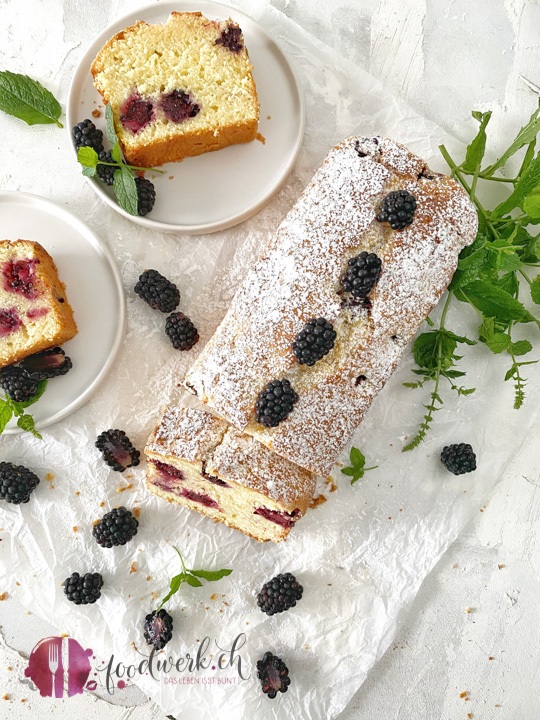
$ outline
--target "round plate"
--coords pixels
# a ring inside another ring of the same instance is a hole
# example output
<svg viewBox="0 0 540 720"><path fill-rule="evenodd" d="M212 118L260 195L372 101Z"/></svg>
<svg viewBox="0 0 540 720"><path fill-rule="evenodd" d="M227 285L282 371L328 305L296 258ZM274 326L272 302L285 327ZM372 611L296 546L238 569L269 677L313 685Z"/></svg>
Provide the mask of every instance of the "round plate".
<svg viewBox="0 0 540 720"><path fill-rule="evenodd" d="M62 347L73 361L73 368L64 376L49 381L49 386L40 400L27 411L32 414L39 429L63 419L78 408L91 397L107 374L120 348L125 330L125 299L120 275L110 252L97 236L78 218L55 203L34 195L23 193L0 192L0 226L2 239L25 239L37 241L50 253L58 269L60 280L65 283L68 301L72 306L79 333ZM7 426L5 433L22 432L16 426Z"/></svg>
<svg viewBox="0 0 540 720"><path fill-rule="evenodd" d="M105 29L88 49L79 64L71 84L66 111L69 142L72 143L70 128L99 109L102 114L94 123L105 131L104 108L102 98L93 86L90 66L101 47L116 33L141 19L149 23L164 23L172 11L200 11L210 19L234 19L241 26L252 63L260 104L259 132L265 142L257 140L162 166L167 172L163 175L146 174L156 186L157 201L149 217L130 216L118 205L110 188L96 179L88 180L95 192L114 209L133 221L150 228L187 234L195 234L225 229L241 222L255 213L275 194L293 166L301 145L304 126L304 111L300 91L293 71L279 47L252 18L233 8L219 3L202 0L198 2L164 2L140 9L123 17Z"/></svg>

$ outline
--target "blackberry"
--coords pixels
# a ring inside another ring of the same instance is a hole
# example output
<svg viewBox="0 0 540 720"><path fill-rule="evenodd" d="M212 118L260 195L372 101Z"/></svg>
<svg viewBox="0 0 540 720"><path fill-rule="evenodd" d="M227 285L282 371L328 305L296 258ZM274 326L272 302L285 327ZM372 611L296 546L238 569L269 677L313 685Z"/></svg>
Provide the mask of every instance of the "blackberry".
<svg viewBox="0 0 540 720"><path fill-rule="evenodd" d="M376 219L380 222L388 222L394 230L401 230L412 223L415 209L417 205L415 197L406 190L392 191L385 197L382 203L380 211Z"/></svg>
<svg viewBox="0 0 540 720"><path fill-rule="evenodd" d="M155 650L160 650L165 647L172 637L173 623L173 619L169 613L164 609L160 609L145 616L144 631L144 636L147 643L154 646Z"/></svg>
<svg viewBox="0 0 540 720"><path fill-rule="evenodd" d="M31 399L38 391L38 380L28 373L23 367L13 366L8 366L0 369L0 385L11 399L17 402L25 402Z"/></svg>
<svg viewBox="0 0 540 720"><path fill-rule="evenodd" d="M147 179L142 177L136 177L135 181L137 189L138 199L138 216L146 216L153 209L156 197L155 189L153 183Z"/></svg>
<svg viewBox="0 0 540 720"><path fill-rule="evenodd" d="M49 379L66 374L72 367L72 362L63 349L59 347L55 347L27 357L21 361L20 366L30 375L36 380Z"/></svg>
<svg viewBox="0 0 540 720"><path fill-rule="evenodd" d="M320 318L309 321L298 335L292 345L293 352L299 363L312 366L319 360L325 356L334 346L336 334L332 324L324 318Z"/></svg>
<svg viewBox="0 0 540 720"><path fill-rule="evenodd" d="M257 421L267 427L275 427L290 414L293 409L293 405L297 402L298 396L287 379L271 381L260 393L256 406L256 413Z"/></svg>
<svg viewBox="0 0 540 720"><path fill-rule="evenodd" d="M28 503L31 494L40 482L38 477L31 471L23 466L18 466L8 462L0 462L0 499L6 500L9 503L15 504Z"/></svg>
<svg viewBox="0 0 540 720"><path fill-rule="evenodd" d="M95 124L90 119L86 119L79 123L72 128L72 135L77 151L82 147L91 147L99 154L104 151L103 142L103 132L96 128Z"/></svg>
<svg viewBox="0 0 540 720"><path fill-rule="evenodd" d="M342 275L340 279L341 284L344 290L351 293L355 297L359 298L367 296L376 283L380 274L381 266L381 259L374 253L368 253L364 251L357 256L349 259L347 269Z"/></svg>
<svg viewBox="0 0 540 720"><path fill-rule="evenodd" d="M243 46L242 37L242 31L240 27L234 24L229 23L226 28L222 31L221 35L216 39L214 44L218 45L219 44L231 51L231 52L238 53L242 50Z"/></svg>
<svg viewBox="0 0 540 720"><path fill-rule="evenodd" d="M166 318L165 331L175 349L184 350L189 350L198 342L199 338L197 330L191 320L181 312L171 314Z"/></svg>
<svg viewBox="0 0 540 720"><path fill-rule="evenodd" d="M270 652L266 652L261 660L257 661L257 676L261 682L262 690L270 699L274 699L278 692L286 693L290 684L289 672L287 667L281 659Z"/></svg>
<svg viewBox="0 0 540 720"><path fill-rule="evenodd" d="M97 174L103 183L109 186L113 185L114 174L118 167L110 165L105 165L98 162L97 167ZM109 163L114 162L111 151L103 151L99 153L99 159L100 161Z"/></svg>
<svg viewBox="0 0 540 720"><path fill-rule="evenodd" d="M132 513L124 507L120 507L112 510L104 515L102 519L92 528L92 534L99 545L106 548L110 548L116 546L124 545L136 535L139 523Z"/></svg>
<svg viewBox="0 0 540 720"><path fill-rule="evenodd" d="M441 456L441 460L444 466L451 472L456 475L467 473L476 470L476 456L471 445L465 443L461 443L444 447Z"/></svg>
<svg viewBox="0 0 540 720"><path fill-rule="evenodd" d="M129 467L136 466L140 464L140 452L134 448L131 442L124 431L116 429L110 429L101 433L96 440L95 445L102 453L103 458L108 465L116 471L123 472Z"/></svg>
<svg viewBox="0 0 540 720"><path fill-rule="evenodd" d="M156 270L150 269L143 272L140 276L134 288L135 293L146 302L151 308L159 310L164 313L169 313L175 310L180 301L180 293L176 285L171 282Z"/></svg>
<svg viewBox="0 0 540 720"><path fill-rule="evenodd" d="M82 576L79 573L75 572L64 581L64 592L68 599L77 605L94 604L101 595L101 589L103 585L103 579L100 573L87 573Z"/></svg>
<svg viewBox="0 0 540 720"><path fill-rule="evenodd" d="M264 584L258 595L257 603L261 610L268 615L272 615L278 613L286 611L295 606L297 601L301 599L303 594L303 588L291 573L280 574Z"/></svg>

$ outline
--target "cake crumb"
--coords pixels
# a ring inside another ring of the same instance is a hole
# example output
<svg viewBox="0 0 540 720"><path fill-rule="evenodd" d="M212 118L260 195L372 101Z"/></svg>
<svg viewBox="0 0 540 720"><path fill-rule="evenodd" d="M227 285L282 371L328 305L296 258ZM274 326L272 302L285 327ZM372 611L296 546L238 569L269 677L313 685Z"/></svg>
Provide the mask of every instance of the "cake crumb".
<svg viewBox="0 0 540 720"><path fill-rule="evenodd" d="M130 574L137 572L137 566L136 562L132 562L130 568Z"/></svg>
<svg viewBox="0 0 540 720"><path fill-rule="evenodd" d="M140 509L139 507L135 507L132 512L134 516L134 517L139 518L140 516Z"/></svg>
<svg viewBox="0 0 540 720"><path fill-rule="evenodd" d="M100 523L100 522L99 518L98 520L94 520L92 523L92 526L95 526Z"/></svg>
<svg viewBox="0 0 540 720"><path fill-rule="evenodd" d="M7 599L8 598L8 594L5 590L4 592L0 594L0 601L3 601Z"/></svg>
<svg viewBox="0 0 540 720"><path fill-rule="evenodd" d="M458 563L453 563L451 567L453 568L451 569L455 569L458 568Z"/></svg>
<svg viewBox="0 0 540 720"><path fill-rule="evenodd" d="M146 581L150 581L151 580L151 576L149 575L146 576Z"/></svg>
<svg viewBox="0 0 540 720"><path fill-rule="evenodd" d="M271 116L269 115L267 115L266 118L267 120L271 120Z"/></svg>
<svg viewBox="0 0 540 720"><path fill-rule="evenodd" d="M78 526L73 526L73 528L72 529L74 533L77 533L78 531Z"/></svg>
<svg viewBox="0 0 540 720"><path fill-rule="evenodd" d="M469 719L473 718L473 717L472 713L467 713L467 718Z"/></svg>
<svg viewBox="0 0 540 720"><path fill-rule="evenodd" d="M104 507L105 506L105 502L103 500L100 504L100 507Z"/></svg>
<svg viewBox="0 0 540 720"><path fill-rule="evenodd" d="M498 564L498 569L500 570L505 568L506 566L503 564Z"/></svg>
<svg viewBox="0 0 540 720"><path fill-rule="evenodd" d="M100 110L96 108L96 109L93 110L92 113L91 113L94 118L98 118L101 117L101 113L102 114Z"/></svg>
<svg viewBox="0 0 540 720"><path fill-rule="evenodd" d="M467 696L468 692L469 691L462 691L459 695L459 697L463 699L464 698Z"/></svg>
<svg viewBox="0 0 540 720"><path fill-rule="evenodd" d="M68 638L69 636L69 634L64 632L65 633L61 633L61 637L64 638Z"/></svg>
<svg viewBox="0 0 540 720"><path fill-rule="evenodd" d="M10 695L8 694L4 694L2 697L2 699L8 701L6 700L10 700Z"/></svg>
<svg viewBox="0 0 540 720"><path fill-rule="evenodd" d="M172 175L168 176L169 181L170 180L173 180L174 179L174 175Z"/></svg>
<svg viewBox="0 0 540 720"><path fill-rule="evenodd" d="M473 608L469 607L467 607L466 606L465 611L467 614L471 614L473 612Z"/></svg>
<svg viewBox="0 0 540 720"><path fill-rule="evenodd" d="M80 491L76 491L75 494L76 496L80 496Z"/></svg>
<svg viewBox="0 0 540 720"><path fill-rule="evenodd" d="M8 666L7 669L8 671L12 671L13 669L13 667L12 666Z"/></svg>
<svg viewBox="0 0 540 720"><path fill-rule="evenodd" d="M55 478L54 474L49 472L49 473L46 474L45 478L47 482L51 482Z"/></svg>
<svg viewBox="0 0 540 720"><path fill-rule="evenodd" d="M261 133L257 133L256 135L256 139L262 143L264 146L266 143L266 139Z"/></svg>
<svg viewBox="0 0 540 720"><path fill-rule="evenodd" d="M326 502L327 502L327 498L323 495L322 494L314 498L313 498L311 502L309 508L313 509Z"/></svg>
<svg viewBox="0 0 540 720"><path fill-rule="evenodd" d="M126 486L118 488L116 490L117 493L122 493L133 488L133 484L132 483L128 483Z"/></svg>
<svg viewBox="0 0 540 720"><path fill-rule="evenodd" d="M21 698L20 702L23 703L27 702L26 701L26 698Z"/></svg>
<svg viewBox="0 0 540 720"><path fill-rule="evenodd" d="M217 597L216 593L213 593L210 597L211 600L215 601L217 598Z"/></svg>
<svg viewBox="0 0 540 720"><path fill-rule="evenodd" d="M494 660L494 657L493 656L489 656L488 659L490 661Z"/></svg>

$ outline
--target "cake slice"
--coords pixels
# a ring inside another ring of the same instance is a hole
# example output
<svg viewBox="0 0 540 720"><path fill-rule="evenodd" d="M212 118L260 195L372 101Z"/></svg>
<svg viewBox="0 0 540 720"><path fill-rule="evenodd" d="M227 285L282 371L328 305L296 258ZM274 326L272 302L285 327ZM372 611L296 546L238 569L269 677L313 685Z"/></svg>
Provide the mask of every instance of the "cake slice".
<svg viewBox="0 0 540 720"><path fill-rule="evenodd" d="M241 29L233 20L217 21L209 20L198 12L173 12L165 24L148 24L142 21L121 31L105 44L96 57L91 68L95 86L112 109L116 131L126 159L132 165L150 167L219 149L232 144L249 142L256 137L259 117L259 104L251 65Z"/></svg>
<svg viewBox="0 0 540 720"><path fill-rule="evenodd" d="M277 542L285 539L294 525L306 511L312 499L315 487L315 479L313 475L273 453L255 439L236 430L220 419L198 408L168 406L148 442L145 452L148 461L147 486L154 494L209 516L262 542L270 540Z"/></svg>
<svg viewBox="0 0 540 720"><path fill-rule="evenodd" d="M75 336L77 331L72 309L67 300L64 284L60 281L55 263L51 257L39 243L27 240L8 241L3 239L0 243L0 367L12 364L42 350L61 345Z"/></svg>

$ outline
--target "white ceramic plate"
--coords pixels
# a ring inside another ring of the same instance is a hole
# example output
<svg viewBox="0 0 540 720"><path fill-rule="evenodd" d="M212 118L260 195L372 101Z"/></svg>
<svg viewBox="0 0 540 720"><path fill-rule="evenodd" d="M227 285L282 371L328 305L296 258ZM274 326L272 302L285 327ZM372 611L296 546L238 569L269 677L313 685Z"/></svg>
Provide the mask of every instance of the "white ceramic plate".
<svg viewBox="0 0 540 720"><path fill-rule="evenodd" d="M125 299L119 272L109 251L101 241L83 222L59 205L34 195L23 193L0 192L0 226L2 239L25 239L38 241L51 255L56 263L61 281L65 283L67 298L73 309L79 332L73 339L62 346L73 362L73 368L64 376L50 380L43 397L27 411L33 415L39 429L63 419L78 408L91 397L107 374L120 348L125 330ZM5 432L22 432L15 426L9 425Z"/></svg>
<svg viewBox="0 0 540 720"><path fill-rule="evenodd" d="M116 33L139 20L151 23L164 23L172 11L200 11L209 19L234 19L242 29L253 66L260 104L259 131L266 143L257 140L163 166L167 172L163 175L146 174L156 186L157 201L151 214L143 218L131 216L119 207L110 188L95 179L87 180L98 195L114 209L133 221L150 228L187 234L195 234L225 229L241 222L257 212L277 191L292 168L301 145L304 127L304 109L298 85L290 65L278 46L254 20L234 8L206 0L195 2L164 2L140 9L123 17L105 29L88 49L79 64L71 84L66 111L69 140L71 144L71 127L90 116L98 127L105 130L104 108L101 97L93 86L90 70L91 63L104 43ZM97 109L102 111L101 117L93 120L91 112ZM73 172L81 171L74 161Z"/></svg>

